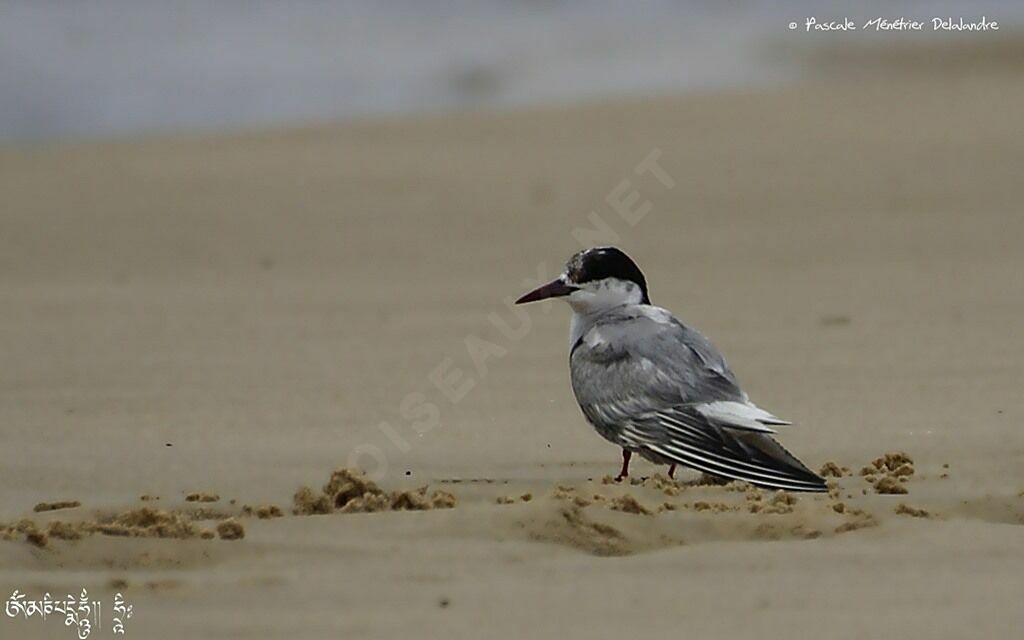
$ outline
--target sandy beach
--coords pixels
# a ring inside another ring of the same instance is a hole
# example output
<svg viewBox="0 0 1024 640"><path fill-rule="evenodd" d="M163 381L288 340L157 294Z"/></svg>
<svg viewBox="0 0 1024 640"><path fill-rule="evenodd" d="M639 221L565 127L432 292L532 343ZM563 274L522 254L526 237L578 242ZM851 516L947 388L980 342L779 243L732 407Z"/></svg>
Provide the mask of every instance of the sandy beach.
<svg viewBox="0 0 1024 640"><path fill-rule="evenodd" d="M888 73L818 74L799 86L486 114L456 114L199 137L180 136L0 149L0 425L0 516L10 540L0 540L0 590L36 597L87 591L107 607L117 591L135 606L125 637L144 638L665 638L1011 638L1024 626L1024 331L1022 67L1008 63L907 70ZM649 463L635 463L636 484L607 484L620 455L585 423L572 397L567 370L568 310L557 304L514 310L506 305L586 243L620 245L644 267L654 303L669 308L718 344L754 402L795 423L781 439L815 470L832 461L841 471L831 495L781 497L741 486L703 486L690 471L671 484ZM310 486L315 501L335 469L359 466L380 486L326 497L326 514L296 515L295 491ZM73 638L58 619L1 617L3 638ZM623 217L611 204L634 192L646 215ZM231 517L245 537L226 540L217 527ZM35 513L35 504L77 500L80 506ZM886 452L906 452L909 462L871 464ZM110 636L108 608L93 638ZM884 477L905 494L877 493Z"/></svg>

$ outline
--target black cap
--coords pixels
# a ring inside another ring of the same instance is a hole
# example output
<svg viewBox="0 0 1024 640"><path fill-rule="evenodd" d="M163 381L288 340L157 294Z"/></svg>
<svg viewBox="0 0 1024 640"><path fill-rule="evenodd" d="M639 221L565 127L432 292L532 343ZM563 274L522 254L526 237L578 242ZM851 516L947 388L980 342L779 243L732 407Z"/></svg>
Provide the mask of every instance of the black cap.
<svg viewBox="0 0 1024 640"><path fill-rule="evenodd" d="M568 276L571 283L578 284L610 278L631 282L641 288L643 304L650 304L646 280L642 272L633 260L621 250L615 247L608 246L591 248L578 252L569 259L566 266Z"/></svg>

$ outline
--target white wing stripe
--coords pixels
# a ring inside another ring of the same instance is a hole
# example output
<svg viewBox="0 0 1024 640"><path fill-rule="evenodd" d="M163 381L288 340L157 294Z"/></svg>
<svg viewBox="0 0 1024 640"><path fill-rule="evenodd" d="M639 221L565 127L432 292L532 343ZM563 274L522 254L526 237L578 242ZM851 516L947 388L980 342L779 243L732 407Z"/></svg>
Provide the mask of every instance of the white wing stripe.
<svg viewBox="0 0 1024 640"><path fill-rule="evenodd" d="M716 401L695 406L696 411L713 422L722 424L723 426L743 428L755 431L774 432L770 429L766 429L763 425L767 424L776 425L788 425L791 424L750 403L731 401Z"/></svg>

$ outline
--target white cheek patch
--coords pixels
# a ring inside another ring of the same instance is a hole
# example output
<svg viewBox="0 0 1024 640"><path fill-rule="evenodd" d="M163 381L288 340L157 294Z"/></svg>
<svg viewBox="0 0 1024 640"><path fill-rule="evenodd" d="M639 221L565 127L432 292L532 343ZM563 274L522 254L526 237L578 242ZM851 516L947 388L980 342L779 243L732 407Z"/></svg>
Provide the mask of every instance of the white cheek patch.
<svg viewBox="0 0 1024 640"><path fill-rule="evenodd" d="M632 283L612 278L607 278L602 280L583 285L581 290L589 293L589 301L600 306L616 306L624 304L638 304L642 297L639 287Z"/></svg>
<svg viewBox="0 0 1024 640"><path fill-rule="evenodd" d="M577 314L590 315L625 305L639 305L642 301L642 291L638 285L613 278L606 278L602 280L576 284L577 290L564 298Z"/></svg>

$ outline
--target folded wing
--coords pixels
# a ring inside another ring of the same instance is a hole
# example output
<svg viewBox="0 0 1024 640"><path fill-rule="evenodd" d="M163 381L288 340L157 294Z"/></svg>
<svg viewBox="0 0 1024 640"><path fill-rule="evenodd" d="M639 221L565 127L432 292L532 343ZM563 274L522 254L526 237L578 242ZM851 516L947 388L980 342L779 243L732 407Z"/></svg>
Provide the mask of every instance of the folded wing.
<svg viewBox="0 0 1024 640"><path fill-rule="evenodd" d="M824 480L804 465L770 436L770 430L762 426L760 430L751 429L748 425L730 426L720 422L713 423L703 411L701 405L683 405L642 416L637 416L623 429L623 437L641 452L649 452L710 474L744 481L767 488L795 491L823 492L827 490Z"/></svg>
<svg viewBox="0 0 1024 640"><path fill-rule="evenodd" d="M704 336L680 323L666 311L652 306L611 313L587 331L574 346L570 359L574 393L586 417L602 434L632 449L716 475L743 480L759 486L798 491L826 491L825 482L770 437L774 427L790 424L750 403L721 354Z"/></svg>

